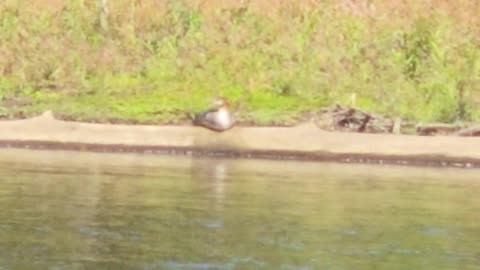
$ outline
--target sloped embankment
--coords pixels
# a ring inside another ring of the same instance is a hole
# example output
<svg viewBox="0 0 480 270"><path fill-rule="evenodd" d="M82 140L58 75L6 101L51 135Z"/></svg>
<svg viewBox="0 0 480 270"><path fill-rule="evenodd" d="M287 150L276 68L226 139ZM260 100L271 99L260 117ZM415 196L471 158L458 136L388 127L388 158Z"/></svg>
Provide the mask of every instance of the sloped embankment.
<svg viewBox="0 0 480 270"><path fill-rule="evenodd" d="M310 123L293 127L236 127L224 133L217 133L202 128L190 126L117 125L70 122L56 119L48 112L40 116L28 119L0 122L0 145L4 147L27 148L57 150L56 149L107 152L132 152L197 155L233 157L335 161L344 162L383 163L466 167L480 167L480 139L475 137L437 136L433 137L405 135L334 132L325 131Z"/></svg>

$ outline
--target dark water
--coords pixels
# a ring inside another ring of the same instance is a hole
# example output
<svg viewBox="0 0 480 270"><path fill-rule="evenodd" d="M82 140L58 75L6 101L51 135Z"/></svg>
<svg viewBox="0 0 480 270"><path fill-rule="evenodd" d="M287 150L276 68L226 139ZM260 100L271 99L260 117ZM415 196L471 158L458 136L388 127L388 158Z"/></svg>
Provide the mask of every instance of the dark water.
<svg viewBox="0 0 480 270"><path fill-rule="evenodd" d="M468 170L380 167L315 163L225 160L205 160L186 158L149 156L1 150L0 158L0 269L187 269L191 270L230 269L269 269L292 270L327 269L480 269L480 171Z"/></svg>

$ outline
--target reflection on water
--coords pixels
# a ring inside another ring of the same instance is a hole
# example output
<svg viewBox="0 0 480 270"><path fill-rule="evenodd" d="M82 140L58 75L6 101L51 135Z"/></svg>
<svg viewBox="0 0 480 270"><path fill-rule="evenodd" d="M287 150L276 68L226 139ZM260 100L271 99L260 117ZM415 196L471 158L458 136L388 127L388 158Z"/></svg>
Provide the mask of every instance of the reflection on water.
<svg viewBox="0 0 480 270"><path fill-rule="evenodd" d="M273 269L296 270L319 269L480 269L480 171L470 170L406 168L275 161L251 161L129 155L3 150L0 156L0 269L187 269L191 270L220 269Z"/></svg>

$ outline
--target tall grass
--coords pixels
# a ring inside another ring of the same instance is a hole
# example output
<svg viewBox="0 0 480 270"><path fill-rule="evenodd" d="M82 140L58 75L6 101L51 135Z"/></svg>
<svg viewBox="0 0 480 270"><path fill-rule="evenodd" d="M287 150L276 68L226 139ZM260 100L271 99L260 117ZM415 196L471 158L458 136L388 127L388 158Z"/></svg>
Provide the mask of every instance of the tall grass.
<svg viewBox="0 0 480 270"><path fill-rule="evenodd" d="M480 21L478 17L480 6L475 0L444 1L323 1L309 0L293 1L271 0L230 1L218 0L201 1L173 0L158 1L118 0L112 1L56 0L34 1L4 0L0 5L0 85L1 113L7 116L32 115L48 108L63 116L83 120L126 120L140 122L178 122L187 118L189 113L201 110L212 96L223 95L233 102L241 120L259 123L294 123L306 113L314 113L324 106L333 103L349 103L352 94L356 94L358 107L377 113L423 121L478 121L480 117Z"/></svg>

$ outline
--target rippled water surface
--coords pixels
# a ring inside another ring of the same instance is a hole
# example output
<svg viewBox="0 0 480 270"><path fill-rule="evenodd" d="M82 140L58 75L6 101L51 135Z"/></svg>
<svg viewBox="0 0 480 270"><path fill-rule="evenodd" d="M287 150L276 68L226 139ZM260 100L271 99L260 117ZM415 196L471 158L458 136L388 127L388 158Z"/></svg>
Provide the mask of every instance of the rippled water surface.
<svg viewBox="0 0 480 270"><path fill-rule="evenodd" d="M0 156L0 269L186 269L190 270L251 269L305 270L323 269L480 269L480 171L466 170L368 166L278 161L201 159L157 156L2 150Z"/></svg>

